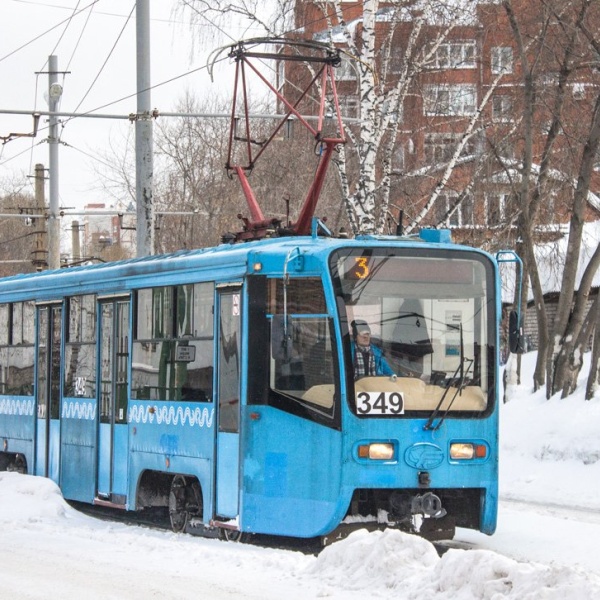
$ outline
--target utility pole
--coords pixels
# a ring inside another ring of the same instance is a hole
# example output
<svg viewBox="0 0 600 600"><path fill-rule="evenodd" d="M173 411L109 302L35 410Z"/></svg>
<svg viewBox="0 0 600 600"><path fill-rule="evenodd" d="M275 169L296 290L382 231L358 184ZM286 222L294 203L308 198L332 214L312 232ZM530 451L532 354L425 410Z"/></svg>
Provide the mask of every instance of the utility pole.
<svg viewBox="0 0 600 600"><path fill-rule="evenodd" d="M152 255L154 251L153 173L153 130L151 102L150 49L150 17L149 0L138 0L136 4L136 39L137 61L137 119L135 124L136 156L136 202L137 224L137 257Z"/></svg>
<svg viewBox="0 0 600 600"><path fill-rule="evenodd" d="M72 258L74 264L78 264L81 258L80 237L80 228L79 221L75 220L72 223Z"/></svg>
<svg viewBox="0 0 600 600"><path fill-rule="evenodd" d="M58 131L58 117L54 114L57 110L62 92L62 87L58 82L58 62L56 56L52 55L49 58L49 79L48 98L50 115L49 120L49 204L48 227L48 265L50 269L60 269L60 229L59 196Z"/></svg>
<svg viewBox="0 0 600 600"><path fill-rule="evenodd" d="M34 222L36 227L35 240L35 246L32 255L32 263L38 272L42 270L48 265L48 253L46 245L47 236L46 227L46 221L43 216L42 218L36 218ZM45 201L45 182L44 165L39 163L35 165L35 212L39 215L44 215L46 210Z"/></svg>

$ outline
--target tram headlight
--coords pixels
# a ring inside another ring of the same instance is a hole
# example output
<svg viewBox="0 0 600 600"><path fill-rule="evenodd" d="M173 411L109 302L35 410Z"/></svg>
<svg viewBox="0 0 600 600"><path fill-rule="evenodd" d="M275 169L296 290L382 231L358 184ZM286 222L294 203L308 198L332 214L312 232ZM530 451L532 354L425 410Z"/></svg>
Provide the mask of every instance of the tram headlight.
<svg viewBox="0 0 600 600"><path fill-rule="evenodd" d="M461 460L482 459L487 457L487 448L484 444L466 443L463 442L459 443L452 443L450 446L450 458L454 460Z"/></svg>
<svg viewBox="0 0 600 600"><path fill-rule="evenodd" d="M358 446L358 457L362 459L381 460L393 460L395 452L394 449L394 444L388 443L376 442L378 443L362 444Z"/></svg>

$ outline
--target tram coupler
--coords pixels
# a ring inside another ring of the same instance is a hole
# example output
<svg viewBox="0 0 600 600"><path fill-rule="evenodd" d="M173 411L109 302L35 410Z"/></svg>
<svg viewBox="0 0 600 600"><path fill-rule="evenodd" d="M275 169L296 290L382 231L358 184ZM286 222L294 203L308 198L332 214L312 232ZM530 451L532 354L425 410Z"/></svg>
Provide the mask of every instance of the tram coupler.
<svg viewBox="0 0 600 600"><path fill-rule="evenodd" d="M442 506L442 501L437 495L430 492L413 496L411 503L411 513L414 515L421 514L426 517L430 517L435 519L439 519L447 515L447 511Z"/></svg>

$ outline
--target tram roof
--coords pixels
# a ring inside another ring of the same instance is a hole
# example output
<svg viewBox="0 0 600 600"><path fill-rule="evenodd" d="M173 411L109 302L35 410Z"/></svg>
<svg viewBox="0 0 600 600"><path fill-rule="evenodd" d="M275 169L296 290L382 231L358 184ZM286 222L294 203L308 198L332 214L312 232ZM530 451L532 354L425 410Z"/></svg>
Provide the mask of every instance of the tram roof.
<svg viewBox="0 0 600 600"><path fill-rule="evenodd" d="M16 301L31 298L42 301L72 295L89 293L108 294L131 289L161 285L171 285L190 280L189 273L193 271L201 276L198 280L230 281L243 278L255 262L263 262L264 272L275 273L283 270L285 261L296 248L305 259L312 257L323 258L337 248L352 247L401 245L405 247L422 246L424 241L417 237L363 236L352 239L309 236L294 237L274 238L235 244L223 244L213 247L178 251L173 253L135 258L114 262L85 265L35 273L22 274L0 279L0 302ZM322 263L318 261L312 265L306 264L304 270L311 271ZM456 248L453 244L443 243L441 247Z"/></svg>

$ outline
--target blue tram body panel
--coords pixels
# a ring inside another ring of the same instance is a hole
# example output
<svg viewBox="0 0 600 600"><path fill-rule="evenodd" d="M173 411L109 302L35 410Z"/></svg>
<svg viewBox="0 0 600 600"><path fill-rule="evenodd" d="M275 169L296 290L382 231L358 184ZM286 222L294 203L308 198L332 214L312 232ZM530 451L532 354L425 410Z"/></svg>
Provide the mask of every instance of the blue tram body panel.
<svg viewBox="0 0 600 600"><path fill-rule="evenodd" d="M223 432L218 436L216 450L219 459L216 465L216 476L217 486L215 506L215 512L222 517L230 519L234 519L238 517L239 513L239 505L240 455L239 436L237 433L229 433Z"/></svg>
<svg viewBox="0 0 600 600"><path fill-rule="evenodd" d="M475 421L447 420L438 431L432 432L423 430L424 421L412 420L377 422L366 428L356 419L349 425L344 452L348 460L343 461L344 480L342 486L344 491L342 495L348 503L354 489L361 488L419 489L419 473L427 472L431 478L428 488L421 488L423 492L429 489L479 488L488 500L481 508L481 531L492 535L496 526L496 507L498 491L497 417L493 416L488 419ZM394 460L383 464L361 459L357 455L357 444L379 441L392 442L397 450ZM471 442L485 444L488 449L488 454L485 459L466 462L452 460L449 454L450 444L455 442Z"/></svg>
<svg viewBox="0 0 600 600"><path fill-rule="evenodd" d="M98 428L97 415L97 403L95 398L65 398L62 403L61 418L61 443L60 448L61 470L61 487L65 498L78 501L91 503L95 497L96 485L97 432Z"/></svg>
<svg viewBox="0 0 600 600"><path fill-rule="evenodd" d="M495 530L498 494L498 361L500 304L497 266L487 254L430 238L429 242L381 237L346 240L322 239L315 236L239 244L0 280L0 305L28 302L63 307L60 381L47 389L60 392L59 414L43 415L43 396L0 395L0 452L23 456L28 472L47 476L59 483L66 498L91 503L99 500L131 510L164 505L177 518L182 506L207 527L222 526L249 532L302 537L326 536L349 517L380 517L398 496L402 502L434 490L460 513L464 496L469 503L468 525L489 534ZM412 376L439 391L435 401L404 393L407 411L397 415L360 414L353 376L352 321L370 317L377 342L396 358L405 352L396 348L398 333L416 315L416 327L429 333L431 347L421 344L421 362L429 361L426 369ZM98 311L114 301L114 312L106 312L106 319L122 316L121 347L113 348L108 324L94 344L95 366L85 377L99 387L91 398L65 396L65 367L76 368L77 353L65 364L70 298L90 295ZM172 316L172 334L161 332L149 341L137 339L138 291L147 290L155 306L168 292L172 299L161 314L148 312L139 322L150 328ZM210 284L213 296L191 304L174 318L195 284ZM188 376L207 381L205 394L186 399L180 380ZM449 457L452 443L485 448L485 455L465 459ZM450 403L441 390L466 386L481 388L472 405L458 393ZM219 410L232 400L239 409L239 424L230 429ZM393 450L391 459L374 459L363 451L379 444ZM421 312L402 308L403 300L427 302ZM112 379L100 370L106 356L115 362ZM139 356L147 358L135 387L132 381ZM282 324L284 352L274 346L278 322ZM326 366L330 369L327 381L317 380ZM221 368L229 379L221 386ZM327 354L320 354L319 344L327 345ZM218 388L231 396L219 399ZM118 302L128 307L118 314ZM211 324L206 335L197 332ZM42 345L35 343L36 358Z"/></svg>
<svg viewBox="0 0 600 600"><path fill-rule="evenodd" d="M130 435L129 440L129 488L130 508L135 508L133 501L140 478L145 471L150 470L161 472L194 474L199 479L205 498L205 510L211 511L212 507L215 424L215 411L213 403L130 401L128 418Z"/></svg>
<svg viewBox="0 0 600 600"><path fill-rule="evenodd" d="M347 508L339 498L343 467L339 466L342 456L342 433L303 420L270 407L246 407L244 419L243 486L242 524L245 531L260 531L265 533L303 537L314 537L329 532L338 524Z"/></svg>
<svg viewBox="0 0 600 600"><path fill-rule="evenodd" d="M10 396L0 396L0 438L6 446L5 450L12 453L20 453L25 456L28 464L33 464L34 460L35 416L35 402L32 396Z"/></svg>

